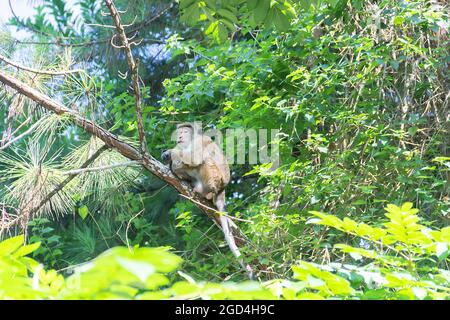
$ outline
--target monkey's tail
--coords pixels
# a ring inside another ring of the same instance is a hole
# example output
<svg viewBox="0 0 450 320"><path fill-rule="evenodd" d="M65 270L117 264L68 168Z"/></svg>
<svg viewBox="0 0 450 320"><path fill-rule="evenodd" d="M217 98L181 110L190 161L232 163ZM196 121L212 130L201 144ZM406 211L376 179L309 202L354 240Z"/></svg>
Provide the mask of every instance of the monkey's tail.
<svg viewBox="0 0 450 320"><path fill-rule="evenodd" d="M239 263L242 267L247 273L250 279L253 280L253 270L250 265L244 263L243 259L241 258L241 254L239 249L236 244L233 234L231 230L232 226L235 226L234 222L228 217L224 215L220 215L220 221L224 235L225 239L227 242L230 249L235 257L237 258ZM216 202L221 205L218 206L219 211L226 213L225 200L224 202L225 196L225 192L223 191L217 196L222 198L223 196L223 201Z"/></svg>

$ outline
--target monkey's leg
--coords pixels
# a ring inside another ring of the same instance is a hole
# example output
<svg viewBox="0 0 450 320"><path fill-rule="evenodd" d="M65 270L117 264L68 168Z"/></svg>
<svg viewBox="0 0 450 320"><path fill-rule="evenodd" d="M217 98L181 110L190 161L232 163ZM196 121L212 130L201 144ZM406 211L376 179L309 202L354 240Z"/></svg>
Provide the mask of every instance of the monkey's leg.
<svg viewBox="0 0 450 320"><path fill-rule="evenodd" d="M250 265L245 264L242 258L240 258L241 254L235 242L233 234L232 234L230 226L232 222L226 215L220 215L220 221L226 242L227 242L229 247L233 254L238 260L239 264L241 265L243 269L247 271L248 275L251 280L253 279L253 271ZM225 191L223 191L218 195L217 195L214 201L219 211L226 213L225 212Z"/></svg>
<svg viewBox="0 0 450 320"><path fill-rule="evenodd" d="M213 199L215 194L218 194L220 189L223 189L222 175L219 168L215 162L211 158L207 158L204 162L200 169L200 175L203 182L203 187L202 194L206 199L211 200L216 204L216 201ZM223 203L225 203L225 199L223 199Z"/></svg>

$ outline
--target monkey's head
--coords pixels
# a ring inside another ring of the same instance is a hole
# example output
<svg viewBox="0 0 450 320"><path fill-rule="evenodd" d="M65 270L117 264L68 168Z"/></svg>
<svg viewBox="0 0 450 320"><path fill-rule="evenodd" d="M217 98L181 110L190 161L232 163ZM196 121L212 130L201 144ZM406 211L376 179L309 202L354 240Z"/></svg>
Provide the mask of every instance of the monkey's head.
<svg viewBox="0 0 450 320"><path fill-rule="evenodd" d="M200 134L198 127L195 123L182 123L177 125L176 140L177 144L183 146L192 143L193 139L195 135Z"/></svg>

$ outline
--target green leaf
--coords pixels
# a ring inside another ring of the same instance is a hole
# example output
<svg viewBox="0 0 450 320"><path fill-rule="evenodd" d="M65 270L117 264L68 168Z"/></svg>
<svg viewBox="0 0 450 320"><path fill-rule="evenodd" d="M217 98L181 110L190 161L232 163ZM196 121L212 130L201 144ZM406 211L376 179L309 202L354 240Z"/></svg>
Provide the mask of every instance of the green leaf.
<svg viewBox="0 0 450 320"><path fill-rule="evenodd" d="M217 20L215 21L213 21L208 27L205 31L205 33L206 35L213 34L213 33L217 28L219 21Z"/></svg>
<svg viewBox="0 0 450 320"><path fill-rule="evenodd" d="M193 5L190 6L184 10L183 9L183 13L181 16L180 21L186 23L193 25L194 24L199 20L200 16L200 9L197 4L198 3L194 2Z"/></svg>
<svg viewBox="0 0 450 320"><path fill-rule="evenodd" d="M363 257L367 257L373 259L377 257L377 255L375 251L371 250L367 250L365 249L352 247L344 244L337 244L333 247L340 249L344 252L349 253L352 258L356 260L360 260Z"/></svg>
<svg viewBox="0 0 450 320"><path fill-rule="evenodd" d="M24 244L24 235L17 235L19 236L12 237L0 242L0 256L6 256L13 253L15 251Z"/></svg>
<svg viewBox="0 0 450 320"><path fill-rule="evenodd" d="M289 29L290 25L290 19L279 10L275 8L274 11L274 23L277 29L281 31L285 31Z"/></svg>
<svg viewBox="0 0 450 320"><path fill-rule="evenodd" d="M315 288L324 286L327 283L322 280L310 275L307 276L307 281L311 287Z"/></svg>
<svg viewBox="0 0 450 320"><path fill-rule="evenodd" d="M181 10L186 8L186 7L190 6L196 2L198 0L180 0L179 3L179 7Z"/></svg>
<svg viewBox="0 0 450 320"><path fill-rule="evenodd" d="M326 299L322 296L318 294L307 292L303 293L302 293L298 295L297 295L296 299L303 300L322 300Z"/></svg>
<svg viewBox="0 0 450 320"><path fill-rule="evenodd" d="M223 17L227 19L228 20L233 23L238 24L238 20L236 16L230 11L225 9L220 9L216 12L219 14Z"/></svg>
<svg viewBox="0 0 450 320"><path fill-rule="evenodd" d="M339 2L339 0L327 0L327 3L333 8L337 7L336 6Z"/></svg>
<svg viewBox="0 0 450 320"><path fill-rule="evenodd" d="M423 300L427 295L427 290L423 288L418 287L414 287L413 286L412 291L414 294L418 299Z"/></svg>
<svg viewBox="0 0 450 320"><path fill-rule="evenodd" d="M80 216L83 220L86 218L89 213L89 211L86 205L83 206L78 209L78 212Z"/></svg>
<svg viewBox="0 0 450 320"><path fill-rule="evenodd" d="M437 244L436 242L436 247L435 252L436 250L436 256L441 260L448 252L448 244L443 242L438 242Z"/></svg>
<svg viewBox="0 0 450 320"><path fill-rule="evenodd" d="M405 20L406 19L402 16L396 16L393 21L395 26L399 26L402 25L402 24Z"/></svg>
<svg viewBox="0 0 450 320"><path fill-rule="evenodd" d="M219 21L222 23L232 32L236 31L236 29L235 25L231 23L228 20L222 19ZM228 34L227 35L228 37ZM226 38L225 39L226 41Z"/></svg>
<svg viewBox="0 0 450 320"><path fill-rule="evenodd" d="M362 299L375 300L380 300L385 299L386 296L388 292L384 289L373 289L375 290L370 290L366 291L362 297Z"/></svg>
<svg viewBox="0 0 450 320"><path fill-rule="evenodd" d="M259 0L247 0L247 8L250 10L254 10L258 5Z"/></svg>
<svg viewBox="0 0 450 320"><path fill-rule="evenodd" d="M267 16L270 9L270 4L271 0L259 0L258 3L257 7L254 9L253 13L254 19L257 24L263 22L266 17Z"/></svg>
<svg viewBox="0 0 450 320"><path fill-rule="evenodd" d="M220 20L218 26L217 31L217 35L216 40L219 42L223 42L227 40L228 38L228 33L227 28L223 22L221 21Z"/></svg>
<svg viewBox="0 0 450 320"><path fill-rule="evenodd" d="M312 1L310 0L300 0L300 4L303 9L308 10L309 10L310 6L311 8Z"/></svg>
<svg viewBox="0 0 450 320"><path fill-rule="evenodd" d="M127 259L120 257L117 258L118 263L130 272L135 275L142 281L144 282L151 275L155 272L155 268L150 264L145 262L132 260L133 259Z"/></svg>
<svg viewBox="0 0 450 320"><path fill-rule="evenodd" d="M215 41L219 42L218 43L226 41L228 37L228 31L226 25L225 25L223 20L216 20L210 24L205 32L206 35L211 35Z"/></svg>
<svg viewBox="0 0 450 320"><path fill-rule="evenodd" d="M15 257L22 257L31 253L38 249L40 246L41 242L37 242L32 244L23 246L18 249L14 254Z"/></svg>

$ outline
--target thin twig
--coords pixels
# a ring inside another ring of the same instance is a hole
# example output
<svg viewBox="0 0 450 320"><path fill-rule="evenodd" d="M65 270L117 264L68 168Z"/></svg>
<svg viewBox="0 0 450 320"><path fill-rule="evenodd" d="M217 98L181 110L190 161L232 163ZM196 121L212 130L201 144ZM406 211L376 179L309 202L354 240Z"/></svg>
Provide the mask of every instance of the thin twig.
<svg viewBox="0 0 450 320"><path fill-rule="evenodd" d="M102 166L89 168L84 168L76 169L64 172L63 175L77 175L83 173L91 172L102 171L113 169L119 167L129 166L142 164L142 162L140 161L127 161L129 162L117 163L115 164Z"/></svg>
<svg viewBox="0 0 450 320"><path fill-rule="evenodd" d="M144 209L142 210L135 215L128 221L127 226L125 231L125 235L127 247L131 252L128 238L128 231L131 225L131 222L137 217L144 212Z"/></svg>
<svg viewBox="0 0 450 320"><path fill-rule="evenodd" d="M21 134L14 138L9 141L2 146L1 145L0 150L4 150L17 141L30 134L37 128L46 117L44 117L35 123L27 130Z"/></svg>
<svg viewBox="0 0 450 320"><path fill-rule="evenodd" d="M223 212L221 212L211 207L205 205L195 200L191 197L181 194L181 196L200 206L204 207L209 210L214 211L218 214L222 215L234 220L239 221L245 222L253 224L254 222L250 220L243 219L231 216Z"/></svg>

